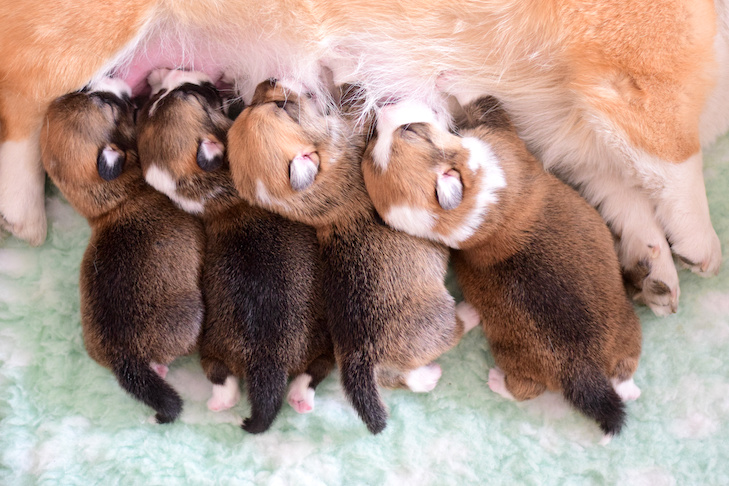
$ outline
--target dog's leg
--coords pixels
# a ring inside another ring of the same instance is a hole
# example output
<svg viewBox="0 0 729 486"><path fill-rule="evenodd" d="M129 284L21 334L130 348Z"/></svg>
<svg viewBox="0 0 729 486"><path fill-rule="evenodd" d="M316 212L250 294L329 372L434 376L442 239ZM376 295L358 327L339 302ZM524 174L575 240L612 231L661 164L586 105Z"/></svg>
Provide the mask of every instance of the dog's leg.
<svg viewBox="0 0 729 486"><path fill-rule="evenodd" d="M648 305L656 315L663 316L676 312L680 293L678 276L664 231L657 222L654 210L648 197L639 186L611 171L604 171L593 177L580 177L578 181L583 195L591 204L597 208L612 230L619 238L616 248L625 279L638 290L635 299Z"/></svg>
<svg viewBox="0 0 729 486"><path fill-rule="evenodd" d="M645 185L651 189L658 219L666 234L673 252L683 264L694 272L705 277L716 275L721 264L721 245L711 223L702 170L702 156L699 152L680 164L661 161L653 161L643 164L644 170L640 173L646 180Z"/></svg>
<svg viewBox="0 0 729 486"><path fill-rule="evenodd" d="M35 246L42 244L46 237L46 224L44 188L45 176L40 160L39 138L42 115L29 107L35 106L32 101L22 102L15 97L0 94L0 191L0 225L18 238L25 240Z"/></svg>

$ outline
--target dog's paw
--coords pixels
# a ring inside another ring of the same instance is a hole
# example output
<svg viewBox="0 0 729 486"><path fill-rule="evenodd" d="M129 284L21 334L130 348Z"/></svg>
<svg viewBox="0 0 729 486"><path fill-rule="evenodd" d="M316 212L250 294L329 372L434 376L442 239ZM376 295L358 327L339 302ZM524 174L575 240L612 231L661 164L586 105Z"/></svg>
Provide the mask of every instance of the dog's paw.
<svg viewBox="0 0 729 486"><path fill-rule="evenodd" d="M643 257L633 264L624 268L624 278L629 287L635 289L633 298L637 301L646 305L658 316L667 316L677 312L680 293L678 275L671 255L668 249L657 245L646 246Z"/></svg>
<svg viewBox="0 0 729 486"><path fill-rule="evenodd" d="M613 387L618 395L619 395L623 402L633 401L638 399L641 395L641 391L639 387L634 382L633 377L629 379L621 382L615 379L611 380Z"/></svg>
<svg viewBox="0 0 729 486"><path fill-rule="evenodd" d="M515 400L514 396L507 390L505 380L505 374L500 368L494 367L489 370L488 383L489 388L494 392L507 399L511 400Z"/></svg>
<svg viewBox="0 0 729 486"><path fill-rule="evenodd" d="M312 412L314 409L314 404L315 390L309 387L312 380L311 376L305 373L303 373L295 378L290 385L287 400L297 413L303 414Z"/></svg>
<svg viewBox="0 0 729 486"><path fill-rule="evenodd" d="M441 367L436 363L430 363L430 364L423 366L411 371L407 374L405 382L409 389L414 392L421 393L429 392L433 390L437 384L441 376L442 372Z"/></svg>
<svg viewBox="0 0 729 486"><path fill-rule="evenodd" d="M229 375L223 385L213 385L213 396L208 400L207 405L209 410L217 412L229 409L236 405L240 399L240 392L238 379Z"/></svg>
<svg viewBox="0 0 729 486"><path fill-rule="evenodd" d="M712 227L708 234L696 235L688 241L684 240L676 242L672 245L672 250L682 266L703 277L711 277L717 275L722 261L722 253L720 241Z"/></svg>
<svg viewBox="0 0 729 486"><path fill-rule="evenodd" d="M479 312L470 304L468 302L462 301L455 307L457 317L461 320L464 326L464 334L471 330L479 324L481 320Z"/></svg>

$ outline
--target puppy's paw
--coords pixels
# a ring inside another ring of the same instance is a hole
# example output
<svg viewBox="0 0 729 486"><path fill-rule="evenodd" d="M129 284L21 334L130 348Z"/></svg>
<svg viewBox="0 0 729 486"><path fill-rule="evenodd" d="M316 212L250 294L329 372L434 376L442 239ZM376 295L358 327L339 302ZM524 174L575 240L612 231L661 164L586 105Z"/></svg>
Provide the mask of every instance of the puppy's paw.
<svg viewBox="0 0 729 486"><path fill-rule="evenodd" d="M213 396L208 400L207 405L208 409L215 412L229 409L236 405L240 399L240 391L237 377L228 376L223 385L213 385Z"/></svg>
<svg viewBox="0 0 729 486"><path fill-rule="evenodd" d="M312 379L310 375L303 373L295 378L290 385L287 400L297 413L303 414L312 412L314 408L314 404L315 390L309 387Z"/></svg>
<svg viewBox="0 0 729 486"><path fill-rule="evenodd" d="M475 327L479 324L481 320L479 312L470 304L465 301L463 301L457 304L455 309L457 317L460 318L463 323L464 327L464 334L469 331Z"/></svg>
<svg viewBox="0 0 729 486"><path fill-rule="evenodd" d="M433 390L437 384L441 376L442 372L441 367L436 363L430 363L430 364L423 366L409 372L406 377L405 383L411 391L419 393L429 392Z"/></svg>
<svg viewBox="0 0 729 486"><path fill-rule="evenodd" d="M677 312L680 293L678 275L669 250L666 243L665 248L658 244L645 247L643 256L637 262L624 267L624 278L627 284L635 289L634 298L635 300L648 306L658 316L666 316Z"/></svg>
<svg viewBox="0 0 729 486"><path fill-rule="evenodd" d="M611 380L614 389L624 402L633 401L639 398L641 394L641 390L637 386L632 377L630 379L620 382L615 379Z"/></svg>
<svg viewBox="0 0 729 486"><path fill-rule="evenodd" d="M161 378L165 379L169 369L166 365L161 364L154 362L150 362L150 366L154 372L158 374Z"/></svg>
<svg viewBox="0 0 729 486"><path fill-rule="evenodd" d="M500 368L494 367L489 370L488 383L489 388L496 393L505 398L511 400L515 399L513 395L507 390L505 380L505 374Z"/></svg>

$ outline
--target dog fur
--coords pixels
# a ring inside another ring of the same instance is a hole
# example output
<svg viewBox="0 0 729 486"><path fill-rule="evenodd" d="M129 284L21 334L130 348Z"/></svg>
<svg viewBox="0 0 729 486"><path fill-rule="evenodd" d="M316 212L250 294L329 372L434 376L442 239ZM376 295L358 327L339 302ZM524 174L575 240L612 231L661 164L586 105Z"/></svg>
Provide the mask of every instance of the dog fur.
<svg viewBox="0 0 729 486"><path fill-rule="evenodd" d="M82 260L80 282L82 327L86 349L93 359L113 372L122 388L155 410L158 423L174 421L182 409L182 399L164 379L168 365L174 358L194 351L205 314L200 284L204 243L203 227L197 219L179 210L165 197L152 189L144 181L137 156L132 105L129 98L129 89L120 80L111 80L86 90L61 97L50 105L41 137L43 163L49 175L75 209L88 220L93 233Z"/></svg>
<svg viewBox="0 0 729 486"><path fill-rule="evenodd" d="M209 408L216 411L232 407L239 397L238 378L245 378L252 415L244 421L243 428L250 433L259 433L268 429L280 410L289 376L303 376L292 385L288 399L298 412L312 411L314 390L334 366L334 356L324 313L321 267L316 236L312 228L250 205L240 198L232 183L225 154L226 136L231 121L223 114L223 100L204 74L172 71L153 73L158 78L150 83L155 93L138 115L139 151L143 169L148 182L167 195L182 208L193 214L200 214L205 225L206 245L203 272L203 292L207 311L199 346L203 369L214 386Z"/></svg>
<svg viewBox="0 0 729 486"><path fill-rule="evenodd" d="M360 167L364 136L351 115L342 116L335 110L322 114L316 99L276 82L264 82L257 88L251 105L242 112L229 131L229 156L234 182L243 197L251 203L314 226L317 230L324 268L324 292L331 335L345 393L370 431L376 434L385 428L387 414L376 386L407 387L417 392L431 391L440 376L440 367L431 362L458 342L464 331L464 323L456 316L453 299L443 285L449 252L443 246L394 231L380 222L366 193Z"/></svg>
<svg viewBox="0 0 729 486"><path fill-rule="evenodd" d="M15 235L38 245L45 237L42 173L38 160L37 138L46 107L56 97L85 85L90 79L111 73L124 78L138 89L145 89L143 80L154 67L204 69L214 81L225 71L248 100L259 82L270 77L293 79L311 91L320 91L319 74L322 64L333 71L337 82L358 82L368 92L367 108L385 99L418 99L445 113L444 92L464 99L485 93L499 97L528 147L548 169L575 186L602 215L618 238L619 261L647 304L660 316L677 311L680 289L672 252L684 266L703 276L715 275L721 263L721 247L710 221L703 180L701 147L729 127L729 28L726 0L604 1L447 1L360 2L352 0L248 2L233 0L112 0L102 3L31 1L5 3L0 41L0 222Z"/></svg>
<svg viewBox="0 0 729 486"><path fill-rule="evenodd" d="M362 163L366 187L383 219L395 228L453 246L453 264L466 301L478 309L498 370L491 370L489 386L497 392L518 400L532 399L547 389L562 392L567 400L585 415L596 420L607 435L619 433L625 418L624 406L611 381L636 392L631 380L638 364L641 346L641 325L625 293L611 235L598 213L573 190L542 169L519 138L508 117L494 98L482 98L469 105L459 122L460 136L451 134L429 114L427 106L404 104L385 107L378 122L376 136L370 141Z"/></svg>

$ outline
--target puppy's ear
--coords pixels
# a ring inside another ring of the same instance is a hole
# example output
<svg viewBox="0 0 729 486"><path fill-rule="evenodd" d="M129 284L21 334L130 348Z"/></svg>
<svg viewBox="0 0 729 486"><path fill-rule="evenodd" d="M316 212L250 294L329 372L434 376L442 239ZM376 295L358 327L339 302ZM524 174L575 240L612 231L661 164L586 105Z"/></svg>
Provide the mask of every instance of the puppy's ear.
<svg viewBox="0 0 729 486"><path fill-rule="evenodd" d="M100 177L107 181L113 180L120 176L123 171L126 155L124 151L113 145L107 144L99 150L99 153L97 159L97 167Z"/></svg>
<svg viewBox="0 0 729 486"><path fill-rule="evenodd" d="M290 186L296 191L301 191L306 189L312 185L318 172L319 166L319 159L315 151L313 153L297 155L290 163Z"/></svg>
<svg viewBox="0 0 729 486"><path fill-rule="evenodd" d="M455 169L451 169L443 173L438 175L436 186L436 193L439 204L444 210L452 210L459 206L463 197L463 186L460 175Z"/></svg>
<svg viewBox="0 0 729 486"><path fill-rule="evenodd" d="M224 144L213 138L204 138L199 143L197 154L197 163L200 168L207 172L213 171L222 165L224 157Z"/></svg>

